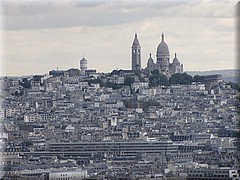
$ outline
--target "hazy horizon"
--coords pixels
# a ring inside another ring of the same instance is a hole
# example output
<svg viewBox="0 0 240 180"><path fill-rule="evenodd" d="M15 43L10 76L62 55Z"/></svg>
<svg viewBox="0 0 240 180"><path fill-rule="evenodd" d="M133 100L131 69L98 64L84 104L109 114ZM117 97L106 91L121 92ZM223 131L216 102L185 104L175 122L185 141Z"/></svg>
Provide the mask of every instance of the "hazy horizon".
<svg viewBox="0 0 240 180"><path fill-rule="evenodd" d="M177 1L146 1L144 0L135 2L127 1L88 1L84 0L78 1L7 1L5 0L1 2L1 34L3 37L1 40L2 57L1 66L1 76L17 76L35 74L45 74L49 71L58 68L64 70L72 68L79 68L79 61L84 56L88 61L88 67L91 69L97 69L98 72L110 72L115 69L131 69L131 48L135 32L137 32L142 50L142 67L146 67L146 63L150 52L152 56L156 62L156 48L160 42L162 31L165 35L165 40L169 47L171 62L176 51L179 59L184 65L184 71L203 71L229 69L236 69L235 54L235 11L234 6L239 1L215 1L217 0L205 1L201 0L191 1L181 0Z"/></svg>
<svg viewBox="0 0 240 180"><path fill-rule="evenodd" d="M214 70L198 71L199 70L193 71L183 71L191 75L193 72L194 74L198 72L201 74L195 74L197 75L201 75L202 73L206 73L210 72L210 74L209 75L213 73L215 71L240 71L240 69L238 68L234 68L236 69L224 69ZM50 73L48 72L52 70L56 70L56 69L52 69L47 72L43 73L23 74L25 75L0 75L0 78L9 77L24 77L38 75L45 75ZM118 70L116 69L114 69L108 72L96 72L99 73L110 73L114 70ZM70 68L66 69L59 69L57 70L61 70L65 71L69 69L72 69ZM117 69L120 70L122 69Z"/></svg>

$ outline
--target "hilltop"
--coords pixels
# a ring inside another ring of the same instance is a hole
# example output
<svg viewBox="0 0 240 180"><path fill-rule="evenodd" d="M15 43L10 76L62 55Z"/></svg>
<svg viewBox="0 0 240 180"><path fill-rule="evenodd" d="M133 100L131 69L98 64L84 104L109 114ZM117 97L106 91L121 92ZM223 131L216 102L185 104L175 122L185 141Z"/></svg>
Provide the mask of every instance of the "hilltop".
<svg viewBox="0 0 240 180"><path fill-rule="evenodd" d="M226 70L218 70L202 71L188 71L186 72L192 76L198 75L202 76L209 75L217 74L221 74L224 80L228 82L232 82L236 83L240 77L240 69L230 69Z"/></svg>

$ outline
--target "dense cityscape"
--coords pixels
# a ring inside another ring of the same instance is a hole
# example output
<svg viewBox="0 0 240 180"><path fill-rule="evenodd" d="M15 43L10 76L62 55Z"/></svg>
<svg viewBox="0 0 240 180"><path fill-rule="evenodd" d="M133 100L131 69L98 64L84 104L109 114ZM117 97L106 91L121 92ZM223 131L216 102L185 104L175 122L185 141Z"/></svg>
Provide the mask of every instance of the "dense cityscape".
<svg viewBox="0 0 240 180"><path fill-rule="evenodd" d="M187 179L191 180L204 179L240 179L239 168L240 159L238 135L239 136L238 118L239 108L239 88L235 83L225 82L220 74L202 76L198 75L192 76L183 71L183 66L178 59L176 52L171 64L169 49L163 33L157 49L155 63L151 52L145 69L141 65L141 47L136 33L132 45L132 70L117 69L109 73L100 73L93 69L88 69L88 61L83 57L80 61L79 69L71 68L67 70L51 70L48 74L19 77L4 77L0 78L1 90L1 152L2 179L45 179L54 180L83 179Z"/></svg>

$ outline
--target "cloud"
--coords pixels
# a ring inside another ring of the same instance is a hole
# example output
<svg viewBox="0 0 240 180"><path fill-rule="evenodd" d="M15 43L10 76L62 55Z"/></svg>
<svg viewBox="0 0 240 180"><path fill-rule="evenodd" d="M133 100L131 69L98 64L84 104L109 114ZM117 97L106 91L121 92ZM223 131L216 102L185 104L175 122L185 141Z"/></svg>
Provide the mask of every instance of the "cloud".
<svg viewBox="0 0 240 180"><path fill-rule="evenodd" d="M179 0L169 1L140 1L136 2L130 1L88 1L83 1L13 1L3 1L3 7L4 11L3 15L6 19L4 28L7 30L37 29L46 28L60 28L78 26L106 26L138 22L148 19L161 16L163 18L171 16L193 16L196 9L195 6L199 4L199 1L188 1L184 0L180 1ZM201 13L202 11L196 11Z"/></svg>
<svg viewBox="0 0 240 180"><path fill-rule="evenodd" d="M177 52L179 59L183 63L186 70L197 70L230 68L234 68L234 13L232 10L234 2L230 1L224 2L206 1L171 1L167 3L163 1L61 1L24 1L23 3L18 1L4 1L4 5L5 13L2 14L6 19L3 33L4 38L3 43L4 48L3 55L4 74L8 75L46 73L50 70L57 67L61 69L75 68L79 67L79 61L84 53L90 68L95 68L99 71L109 72L113 69L129 69L131 66L131 46L135 32L137 32L142 49L142 66L145 67L150 52L152 52L152 56L156 61L156 48L160 41L161 32L164 32L166 41L170 49L172 59L174 52Z"/></svg>

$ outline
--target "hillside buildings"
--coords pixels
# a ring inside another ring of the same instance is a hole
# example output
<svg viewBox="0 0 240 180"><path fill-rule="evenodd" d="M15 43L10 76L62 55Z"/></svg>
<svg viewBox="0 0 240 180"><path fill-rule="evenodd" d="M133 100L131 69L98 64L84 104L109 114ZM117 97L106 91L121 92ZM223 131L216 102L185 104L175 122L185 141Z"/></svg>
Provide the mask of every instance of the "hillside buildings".
<svg viewBox="0 0 240 180"><path fill-rule="evenodd" d="M0 163L3 168L0 172L2 179L117 179L145 179L149 178L156 179L205 179L239 179L239 164L240 160L239 147L238 110L240 106L239 101L239 92L223 80L220 75L215 75L200 77L186 83L173 83L165 85L149 83L152 77L149 73L153 70L159 70L171 79L175 73L182 73L182 66L175 55L173 63L169 63L170 55L163 36L157 52L157 62L155 63L150 54L147 68L141 69L141 48L136 34L135 36L132 53L135 60L133 64L133 70L115 70L110 73L97 73L96 70L87 69L87 61L84 57L80 62L80 69L75 69L50 71L49 75L41 75L25 77L5 77L0 79L1 88L0 130Z"/></svg>

